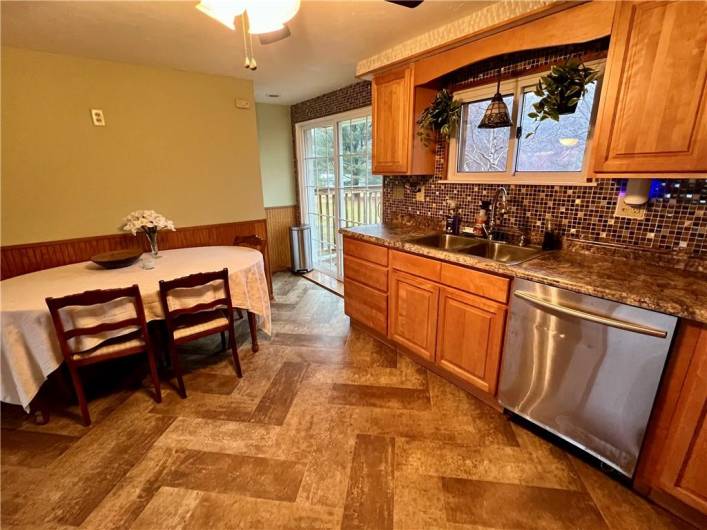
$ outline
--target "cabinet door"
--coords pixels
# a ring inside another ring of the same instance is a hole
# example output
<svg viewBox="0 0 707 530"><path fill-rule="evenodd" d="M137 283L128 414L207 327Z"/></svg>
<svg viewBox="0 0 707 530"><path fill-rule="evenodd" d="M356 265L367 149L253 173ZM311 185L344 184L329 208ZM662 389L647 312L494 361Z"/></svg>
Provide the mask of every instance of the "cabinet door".
<svg viewBox="0 0 707 530"><path fill-rule="evenodd" d="M621 2L615 17L598 121L595 151L595 170L600 173L651 173L707 171L707 24L707 1L648 2Z"/></svg>
<svg viewBox="0 0 707 530"><path fill-rule="evenodd" d="M434 284L404 273L393 271L391 275L390 328L390 337L405 348L427 360L434 361L439 287Z"/></svg>
<svg viewBox="0 0 707 530"><path fill-rule="evenodd" d="M410 150L412 139L412 100L413 96L412 85L412 75L410 67L396 72L375 78L372 85L372 173L377 174L408 173L410 158Z"/></svg>
<svg viewBox="0 0 707 530"><path fill-rule="evenodd" d="M442 287L440 295L440 304L436 361L438 365L482 390L492 395L496 393L506 315L506 306L474 295Z"/></svg>
<svg viewBox="0 0 707 530"><path fill-rule="evenodd" d="M707 327L703 327L697 341L677 403L675 412L668 431L659 483L661 489L677 499L707 515L707 338Z"/></svg>

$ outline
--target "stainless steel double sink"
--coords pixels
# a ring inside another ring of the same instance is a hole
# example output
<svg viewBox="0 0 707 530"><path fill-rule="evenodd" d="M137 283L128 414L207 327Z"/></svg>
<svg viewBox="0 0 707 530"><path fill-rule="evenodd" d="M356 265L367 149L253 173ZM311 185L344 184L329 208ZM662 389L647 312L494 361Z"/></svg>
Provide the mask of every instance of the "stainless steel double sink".
<svg viewBox="0 0 707 530"><path fill-rule="evenodd" d="M523 262L541 254L543 250L537 247L521 246L503 242L477 238L452 235L441 233L411 239L406 242L418 245L466 255L470 255L510 265Z"/></svg>

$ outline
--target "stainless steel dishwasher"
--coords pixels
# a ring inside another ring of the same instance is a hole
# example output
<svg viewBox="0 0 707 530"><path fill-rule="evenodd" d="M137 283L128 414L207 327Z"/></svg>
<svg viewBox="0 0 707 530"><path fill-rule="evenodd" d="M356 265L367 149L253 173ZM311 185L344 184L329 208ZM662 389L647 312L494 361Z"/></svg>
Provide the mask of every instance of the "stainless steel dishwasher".
<svg viewBox="0 0 707 530"><path fill-rule="evenodd" d="M507 325L498 396L504 407L583 449L627 476L632 478L677 321L675 317L524 280L514 280L509 319Z"/></svg>

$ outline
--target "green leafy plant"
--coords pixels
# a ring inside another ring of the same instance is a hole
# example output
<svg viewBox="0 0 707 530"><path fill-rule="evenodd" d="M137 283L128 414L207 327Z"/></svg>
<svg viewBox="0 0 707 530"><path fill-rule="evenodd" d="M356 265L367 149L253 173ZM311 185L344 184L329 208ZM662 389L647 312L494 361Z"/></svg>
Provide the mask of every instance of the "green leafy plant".
<svg viewBox="0 0 707 530"><path fill-rule="evenodd" d="M542 99L533 104L533 111L528 113L528 117L533 119L539 123L548 119L559 121L561 115L574 113L581 98L587 91L587 86L598 78L599 71L588 67L577 59L571 58L563 63L552 66L549 74L540 78L533 93ZM532 131L527 136L533 135Z"/></svg>
<svg viewBox="0 0 707 530"><path fill-rule="evenodd" d="M461 112L461 102L454 100L452 96L447 89L442 89L437 94L434 100L430 106L423 110L417 121L420 128L417 133L424 145L428 146L435 140L439 138L448 141L451 136L455 134L460 122Z"/></svg>

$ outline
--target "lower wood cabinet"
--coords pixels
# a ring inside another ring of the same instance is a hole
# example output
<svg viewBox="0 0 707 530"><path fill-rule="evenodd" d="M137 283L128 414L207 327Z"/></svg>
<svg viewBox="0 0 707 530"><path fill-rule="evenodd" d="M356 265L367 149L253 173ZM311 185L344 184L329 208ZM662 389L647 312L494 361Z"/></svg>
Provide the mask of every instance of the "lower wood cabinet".
<svg viewBox="0 0 707 530"><path fill-rule="evenodd" d="M683 321L674 345L647 433L635 482L637 489L672 511L681 514L699 527L707 527L707 325Z"/></svg>
<svg viewBox="0 0 707 530"><path fill-rule="evenodd" d="M353 320L382 335L425 363L434 364L453 381L471 391L470 385L491 396L496 395L507 309L510 280L504 277L446 263L418 255L388 249L368 243L344 238L345 311Z"/></svg>
<svg viewBox="0 0 707 530"><path fill-rule="evenodd" d="M345 314L351 318L367 326L373 330L383 335L387 335L388 305L388 295L349 278L345 278L344 285L344 306Z"/></svg>
<svg viewBox="0 0 707 530"><path fill-rule="evenodd" d="M440 294L436 362L443 368L493 396L496 392L507 309L504 305L474 295L442 287Z"/></svg>
<svg viewBox="0 0 707 530"><path fill-rule="evenodd" d="M429 361L434 361L438 303L440 288L433 283L408 274L393 270L391 274L390 305L390 337L411 352Z"/></svg>

